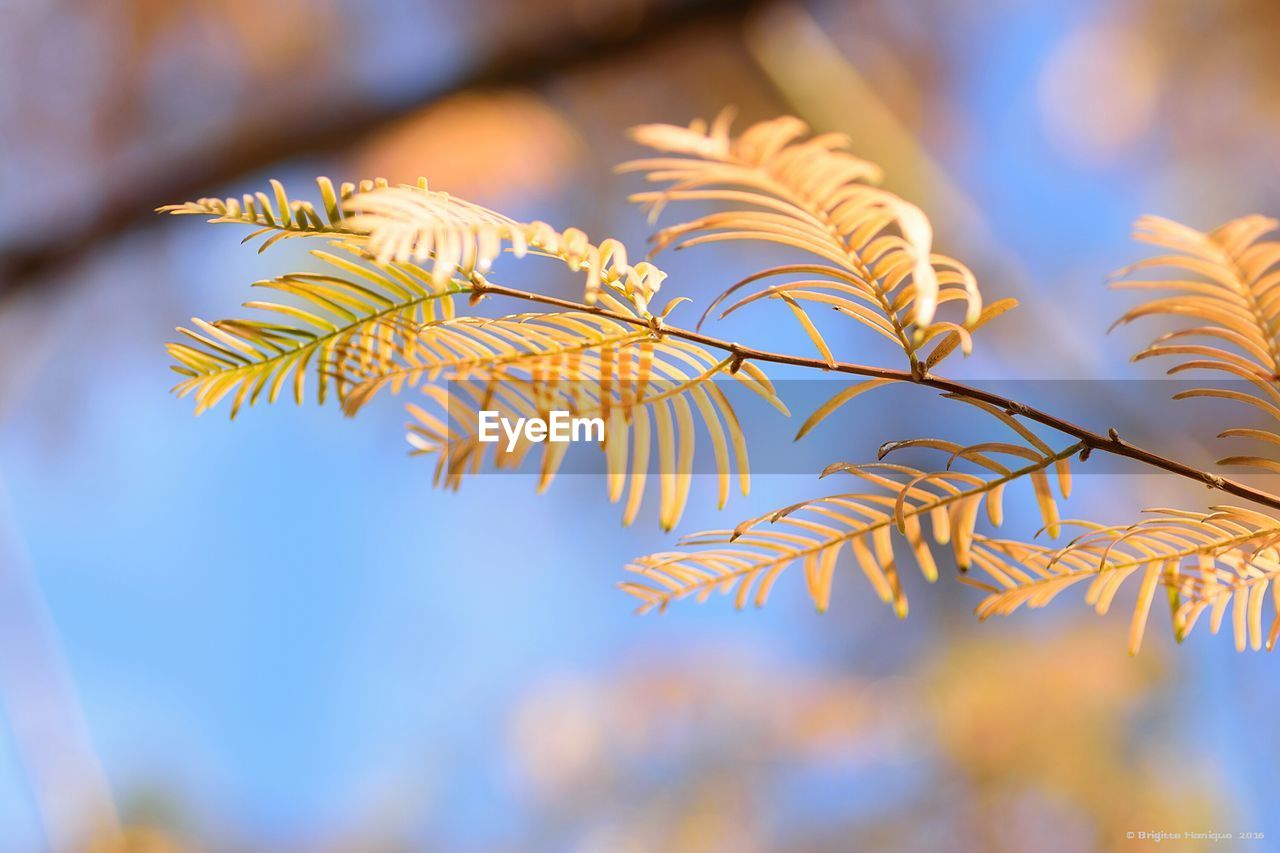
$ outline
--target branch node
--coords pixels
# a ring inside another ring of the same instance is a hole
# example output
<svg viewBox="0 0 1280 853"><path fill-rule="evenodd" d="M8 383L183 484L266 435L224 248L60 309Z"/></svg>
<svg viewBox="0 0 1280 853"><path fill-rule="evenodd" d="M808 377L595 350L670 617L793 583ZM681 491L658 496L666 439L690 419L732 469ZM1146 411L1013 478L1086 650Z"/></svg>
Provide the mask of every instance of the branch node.
<svg viewBox="0 0 1280 853"><path fill-rule="evenodd" d="M1084 462L1088 460L1091 454L1093 449L1092 445L1086 443L1084 447L1081 450L1078 457L1080 462Z"/></svg>
<svg viewBox="0 0 1280 853"><path fill-rule="evenodd" d="M744 361L744 356L736 343L731 346L731 358L728 368L728 372L732 375L738 373Z"/></svg>
<svg viewBox="0 0 1280 853"><path fill-rule="evenodd" d="M1118 432L1114 427L1108 429L1108 436L1111 441L1116 444L1123 444Z"/></svg>
<svg viewBox="0 0 1280 853"><path fill-rule="evenodd" d="M1030 413L1030 408L1026 405L1017 401L1011 401L1009 405L1006 408L1007 413L1018 416L1027 417Z"/></svg>

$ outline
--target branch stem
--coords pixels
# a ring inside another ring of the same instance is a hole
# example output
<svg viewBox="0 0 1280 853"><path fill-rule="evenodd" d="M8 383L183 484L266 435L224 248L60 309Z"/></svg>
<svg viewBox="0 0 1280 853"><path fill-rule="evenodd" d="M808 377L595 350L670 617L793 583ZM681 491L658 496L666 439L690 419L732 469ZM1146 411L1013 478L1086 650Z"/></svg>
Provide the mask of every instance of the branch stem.
<svg viewBox="0 0 1280 853"><path fill-rule="evenodd" d="M917 375L910 371L844 362L829 363L821 359L767 351L741 345L698 332L662 325L659 334L693 342L729 353L734 364L746 360L779 364L922 385L966 399L984 402L1078 439L1084 446L1083 454L1096 451L1130 459L1145 465L1166 471L1261 506L1280 510L1280 497L1198 468L1124 441L1113 428L1103 435L1042 410L986 390L926 373ZM493 284L486 281L473 281L470 286L476 295L499 295L602 316L616 321L639 326L650 326L650 318L626 314L599 307Z"/></svg>

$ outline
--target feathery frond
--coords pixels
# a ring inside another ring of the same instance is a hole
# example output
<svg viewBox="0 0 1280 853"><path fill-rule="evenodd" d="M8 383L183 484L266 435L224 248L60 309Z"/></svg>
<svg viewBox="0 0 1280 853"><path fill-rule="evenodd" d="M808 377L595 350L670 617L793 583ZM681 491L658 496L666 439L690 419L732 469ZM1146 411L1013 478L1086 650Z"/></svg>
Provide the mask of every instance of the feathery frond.
<svg viewBox="0 0 1280 853"><path fill-rule="evenodd" d="M825 305L900 345L915 366L920 348L936 340L934 363L958 345L968 352L970 331L982 320L982 299L972 273L961 262L932 252L932 227L920 208L875 185L881 176L877 167L846 152L847 138L835 133L809 137L806 124L790 116L755 124L735 137L730 135L731 114L726 111L710 127L698 120L688 127L646 124L631 131L639 143L674 156L642 159L622 165L622 171L645 171L649 181L670 184L664 189L635 194L631 198L647 207L654 219L670 201L717 201L735 207L666 228L654 235L655 250L745 239L785 245L814 255L818 262L782 265L751 275L724 291L707 311L746 286L781 277L791 280L769 286L731 304L725 315L764 297L784 301L795 313L826 360L832 355L800 303ZM948 302L964 303L963 323L936 320L937 307Z"/></svg>
<svg viewBox="0 0 1280 853"><path fill-rule="evenodd" d="M159 207L157 212L179 215L200 215L210 217L209 222L254 225L260 227L245 238L245 243L260 237L266 237L258 248L261 253L279 240L300 236L325 236L335 239L360 239L363 235L354 233L345 220L343 204L355 194L388 187L387 181L380 178L353 183L344 183L336 189L328 177L318 177L315 181L321 197L320 210L310 201L290 200L281 181L271 179L271 195L263 192L247 193L240 198L207 198Z"/></svg>
<svg viewBox="0 0 1280 853"><path fill-rule="evenodd" d="M432 260L432 274L439 283L458 273L484 275L504 248L521 258L529 253L558 258L572 270L586 272L585 302L595 304L603 286L617 291L643 311L659 289L666 274L647 260L631 265L624 245L612 238L594 245L583 231L575 228L559 231L544 222L520 223L493 211L442 192L431 191L424 180L417 186L382 187L354 196L345 203L346 226L368 236L369 248L381 262Z"/></svg>
<svg viewBox="0 0 1280 853"><path fill-rule="evenodd" d="M1174 399L1208 397L1232 400L1250 405L1280 423L1280 287L1280 242L1260 239L1280 225L1276 220L1258 215L1232 220L1206 234L1161 217L1145 216L1135 222L1135 238L1171 252L1139 262L1117 273L1118 277L1153 269L1171 270L1171 277L1152 280L1125 279L1115 283L1116 288L1169 291L1174 294L1153 298L1126 312L1114 325L1122 325L1147 316L1167 315L1203 323L1163 334L1133 358L1176 357L1180 361L1167 371L1170 375L1194 370L1215 372L1249 384L1243 388L1197 388L1178 393ZM1280 445L1280 431L1238 428L1221 432L1220 437L1246 437ZM1220 460L1219 464L1280 470L1280 462L1256 456L1235 456Z"/></svg>
<svg viewBox="0 0 1280 853"><path fill-rule="evenodd" d="M749 465L745 438L733 408L716 380L729 374L785 412L765 374L748 361L733 372L730 358L719 359L702 348L680 340L657 338L650 331L585 312L516 315L494 320L463 318L424 325L416 335L398 339L395 357L366 369L362 379L347 374L358 389L346 398L349 410L359 408L382 386L398 390L420 384L432 408L411 404L410 442L416 453L437 454L436 483L456 490L465 474L478 472L490 442L496 469L517 469L536 444L543 444L538 491L546 489L562 464L568 444L535 441L520 432L513 446L480 440L480 411L491 411L512 424L523 418L547 419L553 411L569 418L599 418L603 425L602 442L609 499L617 503L627 494L623 520L630 525L641 507L656 446L660 525L668 530L678 521L689 497L699 419L713 447L720 507L727 501L734 468L743 494L749 490ZM436 379L448 379L448 385L428 384Z"/></svg>
<svg viewBox="0 0 1280 853"><path fill-rule="evenodd" d="M979 539L973 546L973 564L993 580L989 585L966 577L965 581L990 593L975 610L980 618L1010 614L1022 606L1041 608L1070 586L1089 581L1086 602L1105 615L1123 583L1132 576L1140 577L1138 597L1131 619L1129 648L1138 653L1157 586L1166 588L1176 638L1180 641L1188 635L1205 609L1211 610L1211 631L1216 634L1228 606L1232 606L1236 648L1259 648L1262 643L1262 605L1265 592L1280 570L1280 521L1252 510L1218 505L1206 513L1162 508L1148 511L1152 516L1129 526L1107 526L1075 521L1086 531L1060 549L1013 541ZM1268 633L1267 648L1271 648L1280 629L1280 613Z"/></svg>
<svg viewBox="0 0 1280 853"><path fill-rule="evenodd" d="M317 178L323 210L306 201L290 201L282 184L273 178L271 195L261 192L228 199L209 198L157 208L162 213L209 216L211 222L259 225L245 240L268 235L259 248L260 252L282 239L299 236L323 236L366 245L379 264L430 262L432 280L440 287L456 276L485 275L504 248L517 257L533 254L557 258L574 271L586 272L585 301L594 305L603 286L612 289L644 311L667 275L650 261L629 264L625 246L613 238L595 245L576 227L560 231L541 221L522 224L490 209L443 192L430 190L424 178L415 186L392 186L382 178L342 184L336 192L329 178Z"/></svg>
<svg viewBox="0 0 1280 853"><path fill-rule="evenodd" d="M895 559L892 531L896 531L906 542L922 575L931 582L937 579L936 558L922 530L922 519L928 517L935 543L950 546L961 571L968 569L979 511L985 503L989 523L999 527L1003 518L1003 492L1010 482L1030 478L1047 527L1053 530L1058 525L1058 512L1046 471L1056 467L1063 498L1070 494L1069 458L1082 448L1078 443L1055 453L1038 442L1021 444L994 442L966 447L938 439L916 439L883 446L880 457L905 448L925 448L950 454L947 470L929 472L894 463L834 464L823 473L846 472L874 486L878 490L839 494L799 503L746 521L731 530L710 531L686 537L680 544L701 550L659 553L638 559L626 568L640 577L620 585L641 600L640 611L663 610L671 601L692 595L703 602L714 592L734 593L737 608L752 600L761 607L781 573L793 564L802 563L809 593L819 611L827 610L836 566L846 544L880 598L905 619L908 606ZM950 470L957 459L972 463L981 474Z"/></svg>
<svg viewBox="0 0 1280 853"><path fill-rule="evenodd" d="M1128 578L1139 577L1129 645L1137 653L1157 591L1164 588L1179 642L1207 611L1215 633L1230 609L1237 649L1262 647L1267 589L1275 611L1264 644L1271 649L1280 635L1280 517L1221 505L1206 512L1160 509L1127 528L1061 519L1050 470L1064 499L1071 493L1070 456L1104 451L1179 474L1266 507L1280 507L1280 498L1089 430L998 395L932 376L931 369L957 349L969 353L974 331L1017 304L1011 298L984 304L972 272L952 258L934 253L932 227L920 208L879 187L879 168L850 154L840 134L813 134L795 117L762 122L733 137L728 111L711 123L639 126L633 137L661 154L623 165L663 187L632 196L656 217L669 202L711 202L728 208L665 228L652 237L656 250L749 239L799 250L802 259L750 274L713 299L702 319L724 303L722 317L767 299L787 305L829 367L865 378L842 389L803 422L799 438L848 401L894 380L938 388L999 420L1017 438L969 445L929 438L887 443L874 464L831 464L823 474L846 473L860 481L860 490L807 500L720 530L685 537L685 550L643 556L627 567L636 577L620 585L648 612L689 596L703 601L716 591L761 605L788 566L802 565L810 597L825 612L845 545L878 595L904 618L908 606L896 553L904 543L925 580L936 581L942 545L963 573L975 565L986 579L961 578L988 593L977 609L981 618L1045 605L1066 588L1088 580L1087 602L1105 613ZM426 186L391 186L383 179L340 185L318 177L319 203L291 200L278 180L265 192L163 206L159 211L251 226L261 250L292 236L325 236L331 249L312 252L326 269L257 282L278 296L244 304L261 318L193 322L170 346L180 396L193 395L199 413L229 397L231 413L285 391L301 404L308 374L316 377L320 402L332 393L352 415L380 393L419 390L425 405L410 404L409 442L415 454L436 454L435 482L452 489L486 462L511 471L538 453L539 492L563 469L568 445L545 434L559 419L577 424L601 448L609 499L624 504L623 523L632 523L656 476L660 526L673 528L688 502L698 434L708 437L722 508L735 476L744 495L750 484L745 435L722 386L735 379L786 413L759 361L816 368L816 360L760 350L664 325L675 300L656 316L649 307L666 274L647 260L634 264L616 239L593 244L582 231L517 220ZM1200 324L1163 334L1134 358L1178 357L1171 374L1202 369L1245 382L1244 389L1199 388L1176 395L1237 400L1280 420L1280 242L1263 239L1280 221L1250 215L1205 233L1153 216L1137 221L1136 236L1167 251L1121 271L1173 270L1155 281L1126 278L1119 287L1166 292L1124 313L1117 325L1158 314L1189 318ZM587 278L582 304L490 283L485 279L502 253L553 257ZM911 372L840 363L810 312L821 305L890 339L907 357ZM988 538L978 525L1001 526L1006 486L1026 479L1049 538L1068 525L1083 531L1062 547ZM455 316L454 295L514 297L568 309L487 318ZM942 471L885 462L886 455L911 449L947 454ZM1280 444L1279 428L1231 428L1220 434ZM1058 450L1025 425L1033 421L1079 440ZM1280 472L1280 460L1235 455L1219 462ZM493 433L494 420L541 426Z"/></svg>
<svg viewBox="0 0 1280 853"><path fill-rule="evenodd" d="M265 390L269 401L274 403L288 382L295 402L302 404L307 373L314 372L318 385L317 399L323 404L331 384L340 399L351 386L336 374L337 353L349 358L354 349L383 353L397 337L397 321L414 325L454 316L452 297L466 288L452 282L439 285L413 265L381 264L365 259L357 248L338 243L333 247L343 253L313 250L312 254L331 268L327 272L290 274L254 285L277 292L288 301L251 300L243 306L264 312L264 319L228 319L210 323L193 317L195 329L177 328L190 342L169 344L167 350L177 363L172 368L185 378L174 389L181 397L193 393L199 414L234 392L230 415L234 417L244 403L254 404Z"/></svg>
<svg viewBox="0 0 1280 853"><path fill-rule="evenodd" d="M397 346L377 352L376 357L359 348L339 358L339 369L351 391L344 399L344 411L353 416L384 388L394 393L445 377L449 379L538 377L547 380L560 379L568 383L584 379L584 371L593 370L591 378L599 378L601 368L614 364L611 357L618 349L653 337L653 330L588 312L528 313L493 319L462 317L450 322L429 323L402 332ZM608 308L640 318L633 309L605 294Z"/></svg>

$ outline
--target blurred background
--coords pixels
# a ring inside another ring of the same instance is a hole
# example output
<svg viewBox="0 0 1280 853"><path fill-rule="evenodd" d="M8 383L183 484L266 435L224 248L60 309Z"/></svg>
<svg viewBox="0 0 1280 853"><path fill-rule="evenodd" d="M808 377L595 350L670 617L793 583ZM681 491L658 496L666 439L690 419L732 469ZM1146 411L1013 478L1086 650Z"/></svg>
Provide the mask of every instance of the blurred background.
<svg viewBox="0 0 1280 853"><path fill-rule="evenodd" d="M638 619L615 585L628 558L668 547L652 506L627 530L596 477L564 477L539 499L525 477L476 477L455 496L430 489L430 462L407 458L400 401L385 398L352 422L331 406L255 408L230 424L222 408L198 419L175 397L163 344L189 316L234 316L250 282L313 265L301 240L258 254L239 246L237 229L153 216L156 204L260 189L271 176L304 190L313 177L417 179L510 213L643 244L648 227L624 198L640 181L610 170L636 153L624 131L637 122L687 122L735 104L743 123L787 113L853 137L853 151L886 167L887 184L933 215L940 249L968 261L989 296L1017 296L1024 307L985 331L972 358L948 363L956 377L1029 380L1158 376L1159 366L1126 364L1150 330L1105 332L1128 298L1105 292L1106 274L1144 254L1127 239L1131 220L1151 211L1206 229L1234 215L1280 212L1279 6L1268 0L1073 0L944 4L879 0L733 3L726 0L216 0L6 0L0 7L0 711L0 850L79 849L96 833L101 850L760 849L1102 850L1129 847L1128 831L1260 831L1280 840L1275 796L1280 737L1266 716L1280 699L1273 662L1202 630L1176 650L1157 613L1140 657L1125 655L1126 616L1093 617L1073 589L1047 610L980 625L969 615L980 594L954 583L911 583L912 617L901 624L847 568L828 614L816 615L797 577L783 579L767 609L738 614L723 600ZM1205 494L1163 477L1083 476L1066 514L1122 523L1151 503L1203 509ZM924 425L869 403L848 408L806 440L825 461L864 461L884 439L949 432L945 414ZM763 476L719 514L702 484L679 530L715 528L826 490L813 472ZM710 249L664 257L669 292L702 302L771 257L764 249ZM761 309L715 329L722 337L807 352L802 336ZM569 295L581 284L550 264L511 270L522 286ZM1102 393L1069 415L1103 429L1131 403ZM886 358L859 328L827 337L848 361Z"/></svg>

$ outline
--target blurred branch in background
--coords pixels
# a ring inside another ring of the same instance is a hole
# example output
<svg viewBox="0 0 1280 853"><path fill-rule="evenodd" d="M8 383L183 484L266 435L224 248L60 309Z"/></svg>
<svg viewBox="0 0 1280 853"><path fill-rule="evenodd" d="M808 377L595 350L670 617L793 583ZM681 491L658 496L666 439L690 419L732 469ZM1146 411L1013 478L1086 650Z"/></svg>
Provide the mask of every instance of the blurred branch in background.
<svg viewBox="0 0 1280 853"><path fill-rule="evenodd" d="M206 142L166 162L152 166L144 179L130 185L114 187L84 211L68 211L56 218L60 223L35 236L25 235L0 246L0 299L25 289L41 277L77 259L144 220L157 205L199 196L239 176L296 155L336 151L399 119L411 110L465 90L514 85L528 86L573 68L597 61L606 53L639 52L690 28L710 23L733 23L757 5L753 0L682 0L634 9L632 4L617 4L616 16L596 10L585 24L582 16L547 16L542 20L559 22L566 31L558 34L520 32L493 53L444 83L430 82L384 100L355 97L345 103L329 99L299 99L290 111L287 106L252 121L228 123L224 132L212 134Z"/></svg>

